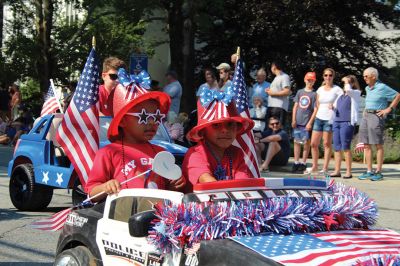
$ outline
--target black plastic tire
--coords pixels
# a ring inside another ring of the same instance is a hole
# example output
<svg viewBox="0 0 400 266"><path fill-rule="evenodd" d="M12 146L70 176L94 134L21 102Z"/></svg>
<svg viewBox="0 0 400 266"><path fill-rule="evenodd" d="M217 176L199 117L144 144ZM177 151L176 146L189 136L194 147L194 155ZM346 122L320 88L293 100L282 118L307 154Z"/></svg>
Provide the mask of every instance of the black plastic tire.
<svg viewBox="0 0 400 266"><path fill-rule="evenodd" d="M86 199L87 199L87 195L84 191L79 178L77 176L74 182L72 193L72 202L74 206L80 203Z"/></svg>
<svg viewBox="0 0 400 266"><path fill-rule="evenodd" d="M65 250L56 256L54 266L77 266L98 265L95 258L88 248L84 246L77 246L77 247L70 249Z"/></svg>
<svg viewBox="0 0 400 266"><path fill-rule="evenodd" d="M35 179L32 164L28 163L26 164L22 164L15 167L11 175L9 186L9 192L10 198L13 204L18 210L25 211L35 211L40 210L46 208L49 204L52 198L53 194L53 188L35 183Z"/></svg>

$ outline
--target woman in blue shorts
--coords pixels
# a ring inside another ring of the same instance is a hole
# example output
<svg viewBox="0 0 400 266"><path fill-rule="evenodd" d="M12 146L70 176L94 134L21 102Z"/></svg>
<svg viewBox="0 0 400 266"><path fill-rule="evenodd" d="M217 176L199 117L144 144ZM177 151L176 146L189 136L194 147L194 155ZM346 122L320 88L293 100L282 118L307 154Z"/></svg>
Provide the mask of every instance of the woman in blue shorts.
<svg viewBox="0 0 400 266"><path fill-rule="evenodd" d="M344 94L338 97L334 104L333 140L333 142L335 153L335 171L329 176L334 177L341 177L340 168L341 170L342 150L345 156L346 168L346 174L342 177L346 179L352 178L351 169L352 161L352 157L350 148L355 126L358 122L358 112L361 93L360 87L357 78L353 75L348 75L341 80L344 82Z"/></svg>
<svg viewBox="0 0 400 266"><path fill-rule="evenodd" d="M323 139L324 151L324 162L322 170L318 173L323 174L327 174L329 162L331 156L332 142L332 133L333 111L333 104L339 96L343 94L343 92L341 88L333 84L333 82L335 75L335 71L330 68L326 68L323 72L323 78L324 80L321 87L317 91L316 109L317 108L316 118L314 122L311 139L311 149L313 164L311 168L307 168L304 173L307 174L318 172L319 146L321 139Z"/></svg>

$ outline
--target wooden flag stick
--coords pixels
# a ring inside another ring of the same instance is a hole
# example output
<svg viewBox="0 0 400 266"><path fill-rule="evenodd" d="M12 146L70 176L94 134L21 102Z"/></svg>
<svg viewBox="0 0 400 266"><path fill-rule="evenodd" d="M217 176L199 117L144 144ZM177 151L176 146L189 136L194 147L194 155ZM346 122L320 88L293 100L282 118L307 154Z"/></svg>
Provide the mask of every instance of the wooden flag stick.
<svg viewBox="0 0 400 266"><path fill-rule="evenodd" d="M96 47L96 40L94 35L92 38L92 46L94 50Z"/></svg>

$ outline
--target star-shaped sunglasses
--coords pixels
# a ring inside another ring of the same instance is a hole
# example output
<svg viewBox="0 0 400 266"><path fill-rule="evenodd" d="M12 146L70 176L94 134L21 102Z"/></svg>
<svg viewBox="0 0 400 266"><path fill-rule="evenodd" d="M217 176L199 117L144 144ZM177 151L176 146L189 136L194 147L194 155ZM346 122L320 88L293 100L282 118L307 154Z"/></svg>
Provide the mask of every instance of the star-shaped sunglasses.
<svg viewBox="0 0 400 266"><path fill-rule="evenodd" d="M162 113L161 112L158 108L156 111L156 113L149 113L143 108L141 112L139 113L126 113L126 115L129 115L134 116L139 118L138 124L148 124L148 119L151 118L153 119L156 124L160 125L164 120L166 115Z"/></svg>

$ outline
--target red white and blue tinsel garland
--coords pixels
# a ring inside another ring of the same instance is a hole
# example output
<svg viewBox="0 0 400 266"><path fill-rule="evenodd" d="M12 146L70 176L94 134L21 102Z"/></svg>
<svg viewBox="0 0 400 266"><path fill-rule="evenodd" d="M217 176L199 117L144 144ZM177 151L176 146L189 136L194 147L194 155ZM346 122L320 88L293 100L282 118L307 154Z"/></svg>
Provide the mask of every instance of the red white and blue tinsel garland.
<svg viewBox="0 0 400 266"><path fill-rule="evenodd" d="M193 243L198 243L203 240L221 239L234 236L253 236L265 232L272 232L282 234L288 234L296 232L314 232L332 230L367 228L375 223L377 218L377 204L365 194L352 187L348 187L341 184L333 184L330 188L332 195L327 195L317 199L281 197L259 200L195 203L177 204L167 203L155 205L157 219L153 221L155 225L150 229L148 240L165 254L186 246L191 247Z"/></svg>
<svg viewBox="0 0 400 266"><path fill-rule="evenodd" d="M382 255L378 257L371 257L370 260L364 261L359 261L354 264L354 266L400 266L400 256L388 255Z"/></svg>

